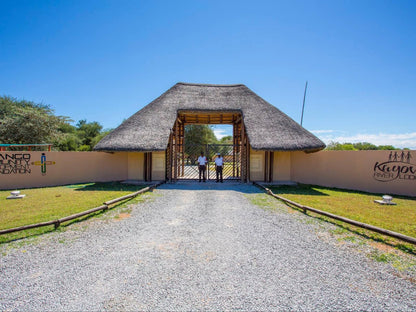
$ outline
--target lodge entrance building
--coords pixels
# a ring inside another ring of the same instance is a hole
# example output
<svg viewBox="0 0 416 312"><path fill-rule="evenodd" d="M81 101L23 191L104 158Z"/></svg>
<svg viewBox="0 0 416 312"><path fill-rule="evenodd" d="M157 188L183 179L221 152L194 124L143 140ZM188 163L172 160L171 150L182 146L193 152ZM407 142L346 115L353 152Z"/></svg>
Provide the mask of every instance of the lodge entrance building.
<svg viewBox="0 0 416 312"><path fill-rule="evenodd" d="M164 180L171 182L186 179L198 179L196 159L203 150L209 162L207 171L208 179L214 179L213 158L219 151L224 158L224 181L239 181L243 182L258 181L270 182L289 179L285 163L290 162L290 152L296 151L313 152L323 149L326 144L275 107L264 100L244 85L221 85L178 83L163 94L125 121L97 144L93 150L109 152L129 152L129 179L149 181ZM185 125L218 125L224 124L233 126L232 144L224 145L200 145L192 146L185 141Z"/></svg>

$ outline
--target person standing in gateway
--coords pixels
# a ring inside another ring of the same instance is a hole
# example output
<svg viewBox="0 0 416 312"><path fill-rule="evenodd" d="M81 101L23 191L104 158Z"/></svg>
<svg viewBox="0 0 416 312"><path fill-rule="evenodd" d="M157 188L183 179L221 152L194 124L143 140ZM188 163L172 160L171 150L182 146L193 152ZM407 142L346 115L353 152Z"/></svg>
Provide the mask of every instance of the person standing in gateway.
<svg viewBox="0 0 416 312"><path fill-rule="evenodd" d="M201 182L201 174L203 177L203 182L206 182L206 167L207 161L206 157L205 157L203 152L201 152L201 156L198 157L199 171L199 182Z"/></svg>
<svg viewBox="0 0 416 312"><path fill-rule="evenodd" d="M216 170L216 180L217 184L219 182L223 183L223 158L219 152L215 160Z"/></svg>

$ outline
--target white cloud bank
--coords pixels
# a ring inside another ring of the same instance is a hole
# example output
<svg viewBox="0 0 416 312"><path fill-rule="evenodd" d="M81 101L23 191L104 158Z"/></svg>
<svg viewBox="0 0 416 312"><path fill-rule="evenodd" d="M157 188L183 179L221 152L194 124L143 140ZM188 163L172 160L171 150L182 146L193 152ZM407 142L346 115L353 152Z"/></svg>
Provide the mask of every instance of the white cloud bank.
<svg viewBox="0 0 416 312"><path fill-rule="evenodd" d="M217 139L219 140L226 136L232 136L233 131L233 127L230 125L212 125L211 128L213 131Z"/></svg>
<svg viewBox="0 0 416 312"><path fill-rule="evenodd" d="M232 135L229 132L229 131L222 129L213 129L213 131L217 139L219 140L224 137L227 136Z"/></svg>
<svg viewBox="0 0 416 312"><path fill-rule="evenodd" d="M380 133L378 134L363 134L347 135L344 133L334 130L313 130L311 132L318 136L322 140L327 144L331 142L331 141L343 143L350 142L348 143L364 142L368 142L377 145L391 145L398 148L409 148L416 151L416 132L409 133L395 134Z"/></svg>

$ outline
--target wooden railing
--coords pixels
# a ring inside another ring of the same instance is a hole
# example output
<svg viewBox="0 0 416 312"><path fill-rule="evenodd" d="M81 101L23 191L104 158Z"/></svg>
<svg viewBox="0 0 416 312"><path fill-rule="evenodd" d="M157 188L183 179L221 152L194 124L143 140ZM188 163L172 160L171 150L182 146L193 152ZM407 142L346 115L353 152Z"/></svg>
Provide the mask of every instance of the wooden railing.
<svg viewBox="0 0 416 312"><path fill-rule="evenodd" d="M357 221L340 216L320 210L294 202L283 197L275 194L269 189L262 185L255 182L252 182L257 186L263 189L270 195L289 204L301 209L305 212L309 211L331 218L362 228L382 234L391 237L416 245L416 238L404 235L400 233L395 232Z"/></svg>

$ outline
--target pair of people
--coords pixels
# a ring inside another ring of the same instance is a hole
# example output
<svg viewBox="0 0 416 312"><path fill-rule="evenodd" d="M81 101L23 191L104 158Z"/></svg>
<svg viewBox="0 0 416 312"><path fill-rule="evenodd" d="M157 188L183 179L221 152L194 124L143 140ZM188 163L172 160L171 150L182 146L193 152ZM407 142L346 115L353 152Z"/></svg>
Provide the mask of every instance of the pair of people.
<svg viewBox="0 0 416 312"><path fill-rule="evenodd" d="M224 165L223 159L220 153L218 153L216 159L215 158L216 174L216 182L223 182L223 163ZM201 182L201 175L203 179L203 182L206 182L206 170L207 158L205 157L203 152L201 152L201 156L198 157L199 171L199 182Z"/></svg>

